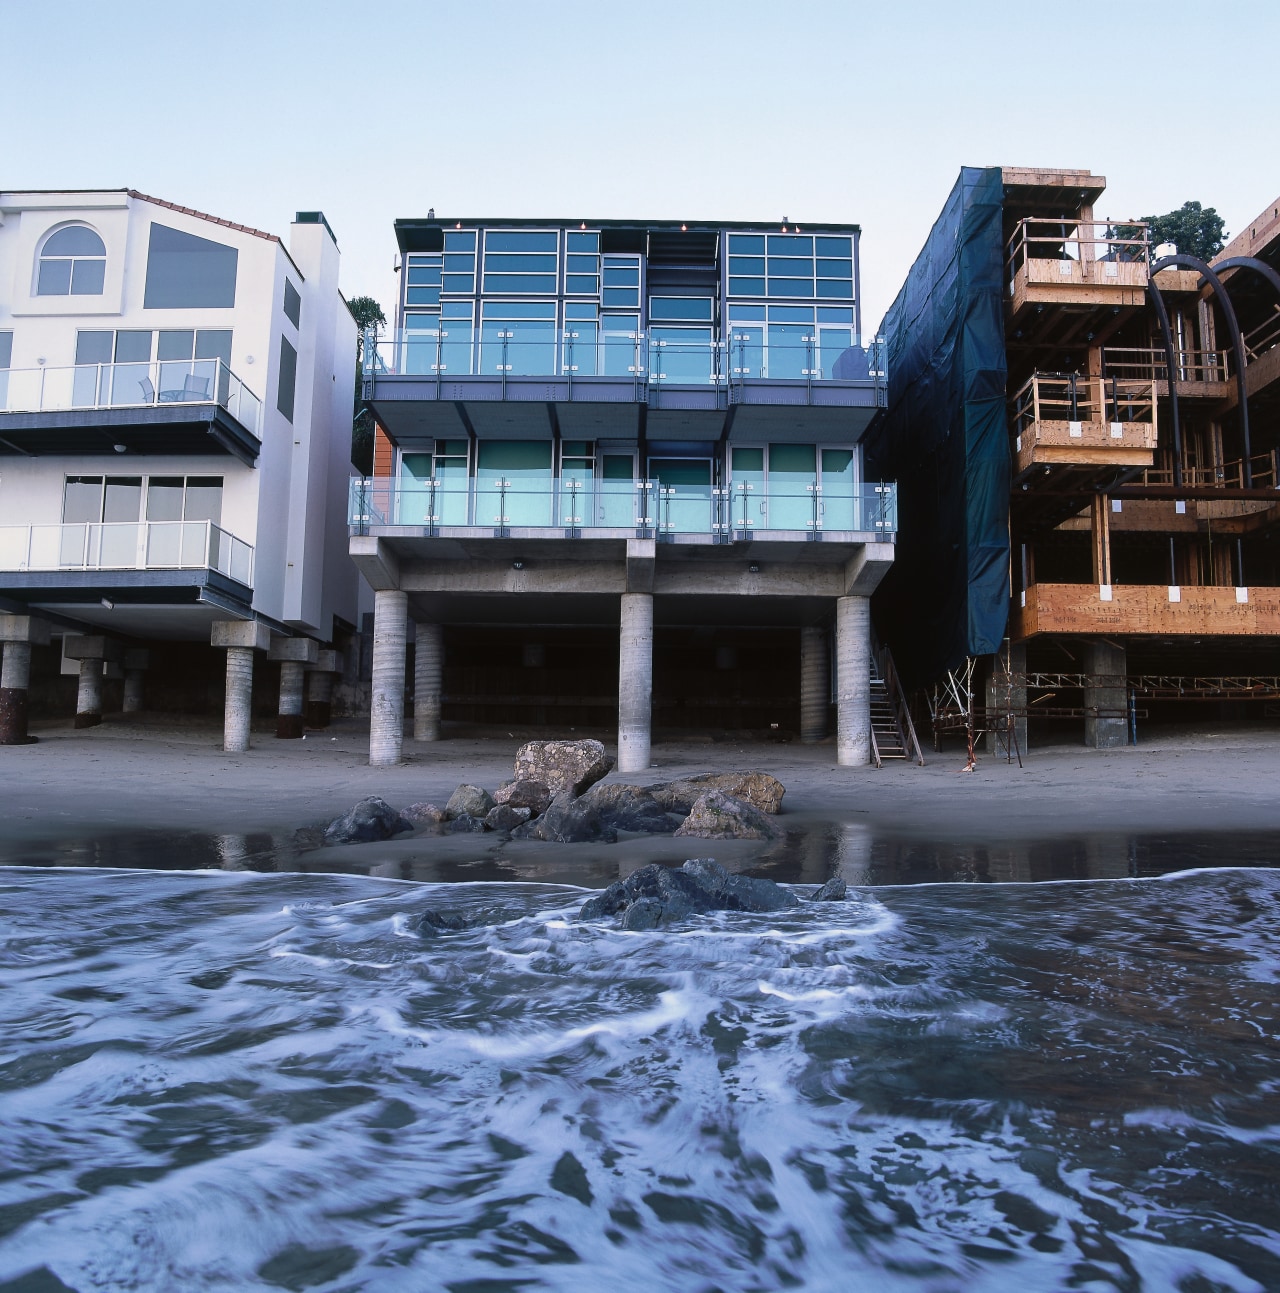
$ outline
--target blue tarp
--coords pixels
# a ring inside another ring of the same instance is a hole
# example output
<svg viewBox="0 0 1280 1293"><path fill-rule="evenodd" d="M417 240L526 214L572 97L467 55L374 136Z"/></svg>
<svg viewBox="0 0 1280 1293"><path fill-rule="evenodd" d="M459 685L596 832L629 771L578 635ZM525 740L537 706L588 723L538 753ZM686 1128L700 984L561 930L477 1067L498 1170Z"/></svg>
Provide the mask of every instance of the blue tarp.
<svg viewBox="0 0 1280 1293"><path fill-rule="evenodd" d="M868 478L898 481L899 529L896 560L873 600L875 620L908 687L929 684L970 656L997 652L1005 633L1008 609L1010 451L1005 408L1006 367L1003 322L1003 182L1000 168L965 168L884 321L889 386L887 410L865 437Z"/></svg>

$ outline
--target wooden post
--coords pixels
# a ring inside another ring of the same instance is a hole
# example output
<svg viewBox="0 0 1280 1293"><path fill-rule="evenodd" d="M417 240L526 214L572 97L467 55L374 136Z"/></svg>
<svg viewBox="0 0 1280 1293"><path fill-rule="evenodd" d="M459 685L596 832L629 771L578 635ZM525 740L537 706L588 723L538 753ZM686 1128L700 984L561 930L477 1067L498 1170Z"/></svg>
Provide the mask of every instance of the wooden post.
<svg viewBox="0 0 1280 1293"><path fill-rule="evenodd" d="M1091 530L1093 582L1099 585L1111 585L1110 519L1111 507L1109 495L1095 494L1091 500Z"/></svg>

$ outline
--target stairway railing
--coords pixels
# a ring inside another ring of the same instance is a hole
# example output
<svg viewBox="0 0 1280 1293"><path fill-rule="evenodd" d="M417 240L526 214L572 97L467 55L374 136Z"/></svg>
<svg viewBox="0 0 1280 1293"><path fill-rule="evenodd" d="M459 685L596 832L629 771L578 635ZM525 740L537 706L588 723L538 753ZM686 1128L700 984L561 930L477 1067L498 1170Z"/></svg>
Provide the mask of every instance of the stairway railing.
<svg viewBox="0 0 1280 1293"><path fill-rule="evenodd" d="M878 639L873 630L872 649L875 661L897 724L904 752L920 766L924 766L925 762L902 686L889 648ZM873 754L876 760L876 767L880 766L873 729L872 736Z"/></svg>

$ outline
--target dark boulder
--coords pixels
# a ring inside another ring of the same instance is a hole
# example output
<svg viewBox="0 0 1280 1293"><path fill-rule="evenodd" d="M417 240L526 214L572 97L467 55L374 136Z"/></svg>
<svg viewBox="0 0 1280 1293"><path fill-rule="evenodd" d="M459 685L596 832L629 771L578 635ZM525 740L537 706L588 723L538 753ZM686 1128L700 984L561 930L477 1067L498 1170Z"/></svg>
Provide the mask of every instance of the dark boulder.
<svg viewBox="0 0 1280 1293"><path fill-rule="evenodd" d="M781 809L785 788L775 777L761 772L736 772L721 774L704 774L648 787L649 792L665 810L687 814L697 800L710 791L720 791L750 804L763 814L776 815Z"/></svg>
<svg viewBox="0 0 1280 1293"><path fill-rule="evenodd" d="M574 798L570 792L564 792L555 798L544 814L512 831L512 838L540 840L557 843L575 843L595 841L614 842L617 833L602 822L599 813L589 801Z"/></svg>
<svg viewBox="0 0 1280 1293"><path fill-rule="evenodd" d="M437 826L443 822L445 816L444 811L437 806L427 802L420 802L411 805L401 811L401 815L415 829L420 829L431 826Z"/></svg>
<svg viewBox="0 0 1280 1293"><path fill-rule="evenodd" d="M460 813L445 823L444 830L445 834L466 833L482 833L485 829L485 820L466 813Z"/></svg>
<svg viewBox="0 0 1280 1293"><path fill-rule="evenodd" d="M495 792L494 799L497 805L506 805L512 808L528 808L533 816L540 816L549 806L553 796L548 786L540 781L527 778L506 783Z"/></svg>
<svg viewBox="0 0 1280 1293"><path fill-rule="evenodd" d="M581 909L580 918L593 921L621 914L623 928L630 930L657 928L691 916L717 910L752 912L769 912L800 906L795 895L771 881L731 874L712 859L690 859L678 870L653 864L640 869L588 900Z"/></svg>
<svg viewBox="0 0 1280 1293"><path fill-rule="evenodd" d="M627 784L599 784L592 787L581 796L582 801L591 803L598 811L604 825L618 831L653 834L674 832L680 824L679 818L663 809L645 788Z"/></svg>
<svg viewBox="0 0 1280 1293"><path fill-rule="evenodd" d="M457 932L470 928L471 923L466 918L455 913L442 912L431 909L427 909L408 920L407 925L410 930L417 933L427 935L444 932Z"/></svg>
<svg viewBox="0 0 1280 1293"><path fill-rule="evenodd" d="M331 821L324 831L323 839L324 845L332 845L381 841L403 832L414 829L413 824L407 821L380 797L370 796L358 802L349 812Z"/></svg>
<svg viewBox="0 0 1280 1293"><path fill-rule="evenodd" d="M847 891L847 885L843 878L836 876L824 883L816 892L811 895L811 901L818 902L839 901L845 899Z"/></svg>
<svg viewBox="0 0 1280 1293"><path fill-rule="evenodd" d="M713 859L689 859L683 865L681 870L710 895L717 908L750 912L765 912L786 909L799 906L801 902L792 892L769 880L749 877L729 872Z"/></svg>
<svg viewBox="0 0 1280 1293"><path fill-rule="evenodd" d="M490 810L484 819L484 825L487 829L500 832L509 832L529 821L532 814L528 807L515 807L500 803Z"/></svg>

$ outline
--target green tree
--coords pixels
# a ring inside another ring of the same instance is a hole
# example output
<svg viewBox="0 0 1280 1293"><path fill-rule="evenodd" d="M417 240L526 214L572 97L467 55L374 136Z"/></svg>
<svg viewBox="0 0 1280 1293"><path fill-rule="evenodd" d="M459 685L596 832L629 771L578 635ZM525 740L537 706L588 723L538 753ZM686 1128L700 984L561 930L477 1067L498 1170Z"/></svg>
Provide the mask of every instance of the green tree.
<svg viewBox="0 0 1280 1293"><path fill-rule="evenodd" d="M348 307L357 324L356 391L351 441L351 463L364 475L372 474L374 433L373 418L363 404L361 374L366 333L372 328L375 337L379 329L386 326L386 319L380 304L371 296L359 296L348 301Z"/></svg>
<svg viewBox="0 0 1280 1293"><path fill-rule="evenodd" d="M1152 248L1164 242L1170 242L1176 245L1180 253L1191 255L1208 262L1224 248L1224 222L1213 207L1204 208L1199 201L1186 201L1181 208L1159 216L1151 215L1142 217L1149 227Z"/></svg>

